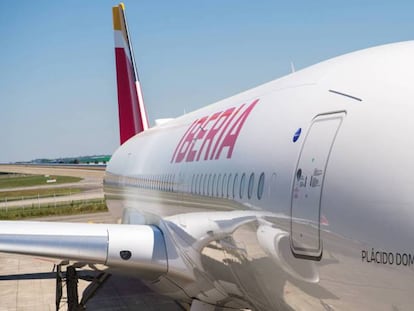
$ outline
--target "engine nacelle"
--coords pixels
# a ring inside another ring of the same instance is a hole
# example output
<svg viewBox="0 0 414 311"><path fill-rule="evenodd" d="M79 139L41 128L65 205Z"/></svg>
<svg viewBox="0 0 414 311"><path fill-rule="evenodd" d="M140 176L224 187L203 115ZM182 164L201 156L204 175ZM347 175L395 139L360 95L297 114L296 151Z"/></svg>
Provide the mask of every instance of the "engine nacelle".
<svg viewBox="0 0 414 311"><path fill-rule="evenodd" d="M142 277L151 278L157 278L168 271L167 256L164 238L162 233L156 226L142 225L118 225L108 227L108 245L107 258L105 264L110 267L127 269L125 268L131 268Z"/></svg>

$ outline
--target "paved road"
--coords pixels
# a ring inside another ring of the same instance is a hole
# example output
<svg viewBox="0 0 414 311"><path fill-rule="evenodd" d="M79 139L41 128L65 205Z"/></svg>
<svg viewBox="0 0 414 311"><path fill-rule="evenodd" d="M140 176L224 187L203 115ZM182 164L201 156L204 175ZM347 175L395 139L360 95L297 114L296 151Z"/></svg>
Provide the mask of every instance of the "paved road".
<svg viewBox="0 0 414 311"><path fill-rule="evenodd" d="M0 172L5 172L25 174L51 175L71 176L75 177L79 177L87 179L98 179L102 180L105 173L104 168L95 169L97 168L90 168L90 169L83 167L79 168L75 167L61 167L57 166L55 167L41 166L37 166L29 165L31 166L19 165L0 165Z"/></svg>
<svg viewBox="0 0 414 311"><path fill-rule="evenodd" d="M49 189L64 188L78 188L89 189L93 188L102 187L102 181L93 181L81 180L81 181L73 183L53 184L38 185L36 186L23 187L7 188L0 189L0 192L18 191L25 190Z"/></svg>
<svg viewBox="0 0 414 311"><path fill-rule="evenodd" d="M37 199L17 200L12 201L8 202L4 201L0 202L0 209L4 209L12 207L22 207L35 205L34 206L40 205L49 204L53 205L54 203L65 202L86 200L99 199L104 199L104 194L101 188L96 190L87 191L66 196L61 196L41 198Z"/></svg>

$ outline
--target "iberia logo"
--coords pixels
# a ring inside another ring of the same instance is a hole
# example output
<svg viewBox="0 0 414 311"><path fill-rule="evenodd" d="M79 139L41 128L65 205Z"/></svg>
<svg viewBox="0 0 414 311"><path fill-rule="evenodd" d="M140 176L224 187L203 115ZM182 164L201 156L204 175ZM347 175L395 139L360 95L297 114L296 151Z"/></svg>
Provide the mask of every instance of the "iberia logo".
<svg viewBox="0 0 414 311"><path fill-rule="evenodd" d="M195 120L189 127L178 143L171 160L171 163L190 162L204 160L218 160L223 154L227 158L231 158L238 136L242 128L244 123L259 100L258 98L249 105L243 103L241 106L228 108L224 111L217 112L211 115L205 116Z"/></svg>

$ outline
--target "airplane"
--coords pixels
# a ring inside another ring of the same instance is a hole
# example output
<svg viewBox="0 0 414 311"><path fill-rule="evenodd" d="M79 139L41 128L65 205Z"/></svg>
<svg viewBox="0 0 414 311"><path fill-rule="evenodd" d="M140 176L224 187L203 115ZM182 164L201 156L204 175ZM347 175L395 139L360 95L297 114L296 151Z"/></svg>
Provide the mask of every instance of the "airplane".
<svg viewBox="0 0 414 311"><path fill-rule="evenodd" d="M113 7L121 147L116 150L107 166L104 181L105 198L111 212L122 220L121 224L83 224L0 221L0 252L49 257L77 263L106 265L112 273L123 273L143 279L150 288L187 306L189 310L411 310L414 303L414 251L413 247L414 225L414 168L413 123L414 107L414 40L374 47L333 58L176 118L160 121L154 127L149 125L127 25L124 4Z"/></svg>

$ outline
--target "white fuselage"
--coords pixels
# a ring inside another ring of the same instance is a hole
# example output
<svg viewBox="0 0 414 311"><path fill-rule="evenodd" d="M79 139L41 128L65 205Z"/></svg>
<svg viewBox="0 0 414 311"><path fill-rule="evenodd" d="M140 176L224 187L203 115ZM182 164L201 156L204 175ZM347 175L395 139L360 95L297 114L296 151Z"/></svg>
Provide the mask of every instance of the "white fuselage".
<svg viewBox="0 0 414 311"><path fill-rule="evenodd" d="M327 61L242 93L150 129L130 139L116 151L108 165L105 185L107 202L112 212L123 218L124 223L154 224L159 226L175 248L177 253L169 259L169 271L155 288L174 297L196 297L203 301L229 307L242 307L260 310L393 310L410 310L414 304L411 287L414 283L414 250L411 245L414 234L414 144L411 136L414 132L414 69L414 42L406 42L364 50Z"/></svg>

